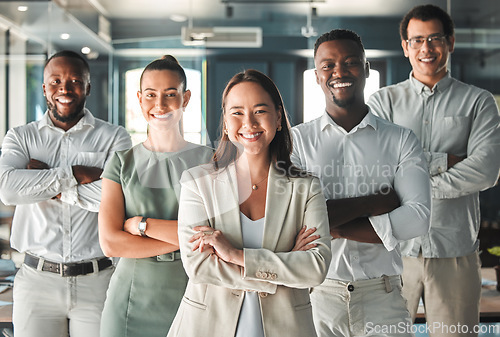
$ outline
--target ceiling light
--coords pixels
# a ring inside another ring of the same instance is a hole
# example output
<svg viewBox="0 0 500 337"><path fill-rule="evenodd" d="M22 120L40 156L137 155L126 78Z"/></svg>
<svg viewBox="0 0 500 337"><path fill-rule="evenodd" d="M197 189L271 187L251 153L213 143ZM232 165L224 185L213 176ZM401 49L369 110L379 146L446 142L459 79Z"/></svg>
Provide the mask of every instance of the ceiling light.
<svg viewBox="0 0 500 337"><path fill-rule="evenodd" d="M83 47L81 50L82 53L86 55L87 55L91 52L91 48L87 47Z"/></svg>
<svg viewBox="0 0 500 337"><path fill-rule="evenodd" d="M26 12L28 10L28 6L19 6L18 5L17 10L21 12Z"/></svg>
<svg viewBox="0 0 500 337"><path fill-rule="evenodd" d="M184 22L188 20L187 16L180 14L173 14L169 17L171 21L178 22Z"/></svg>
<svg viewBox="0 0 500 337"><path fill-rule="evenodd" d="M61 39L64 40L68 40L70 38L70 34L66 33L62 33L60 36Z"/></svg>

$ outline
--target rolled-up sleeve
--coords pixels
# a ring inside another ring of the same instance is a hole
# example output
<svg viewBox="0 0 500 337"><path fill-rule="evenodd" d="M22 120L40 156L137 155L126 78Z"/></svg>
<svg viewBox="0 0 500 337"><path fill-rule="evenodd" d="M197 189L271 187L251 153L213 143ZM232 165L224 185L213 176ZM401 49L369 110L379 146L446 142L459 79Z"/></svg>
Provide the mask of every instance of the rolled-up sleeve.
<svg viewBox="0 0 500 337"><path fill-rule="evenodd" d="M476 104L477 109L473 117L471 128L467 143L467 151L466 158L455 165L443 173L433 176L431 180L432 186L432 197L439 199L444 199L457 198L466 195L479 192L495 185L499 177L500 159L500 118L497 105L492 95L486 92L482 92L478 98Z"/></svg>
<svg viewBox="0 0 500 337"><path fill-rule="evenodd" d="M100 179L91 183L81 185L79 184L72 186L62 191L61 196L61 201L93 212L98 212L99 210L101 195L101 189L102 183ZM104 162L96 166L103 169L105 165L116 151L119 151L129 149L132 145L130 136L126 130L122 127L118 127L110 140L110 148L106 153L106 157Z"/></svg>
<svg viewBox="0 0 500 337"><path fill-rule="evenodd" d="M29 170L25 168L30 160L30 157L27 148L23 146L23 142L20 136L15 129L10 129L5 137L2 146L2 154L0 158L0 197L3 203L11 205L29 204L47 200L57 195L63 191L71 188L77 185L77 181L73 176L71 166L60 167L43 170Z"/></svg>

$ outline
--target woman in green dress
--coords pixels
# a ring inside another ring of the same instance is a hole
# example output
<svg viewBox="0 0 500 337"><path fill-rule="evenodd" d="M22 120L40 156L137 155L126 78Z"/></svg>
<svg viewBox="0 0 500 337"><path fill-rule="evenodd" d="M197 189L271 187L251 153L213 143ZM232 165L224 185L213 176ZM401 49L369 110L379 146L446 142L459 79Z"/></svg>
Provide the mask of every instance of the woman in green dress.
<svg viewBox="0 0 500 337"><path fill-rule="evenodd" d="M140 336L145 337L165 337L179 305L187 283L187 279L180 258L177 230L179 179L184 170L210 161L213 152L210 148L189 143L183 139L180 129L182 114L189 101L191 93L186 88L186 74L174 57L166 56L150 63L142 73L138 97L142 112L148 124L148 135L145 141L128 150L117 152L107 164L103 173L101 206L99 212L99 233L101 246L107 256L121 258L111 279L102 316L101 336L112 337Z"/></svg>

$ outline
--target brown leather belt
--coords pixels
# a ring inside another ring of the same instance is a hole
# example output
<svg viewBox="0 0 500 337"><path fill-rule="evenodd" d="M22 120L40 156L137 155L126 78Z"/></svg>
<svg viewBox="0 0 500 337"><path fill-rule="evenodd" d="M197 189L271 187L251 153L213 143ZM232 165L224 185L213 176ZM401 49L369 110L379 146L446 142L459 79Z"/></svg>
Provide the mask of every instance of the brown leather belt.
<svg viewBox="0 0 500 337"><path fill-rule="evenodd" d="M45 260L43 263L41 270L56 273L64 277L84 275L94 273L94 267L92 262L66 263L58 263ZM28 266L37 269L39 264L40 258L27 253L25 254L24 263ZM97 260L98 271L104 270L112 265L112 260L106 257L104 257Z"/></svg>

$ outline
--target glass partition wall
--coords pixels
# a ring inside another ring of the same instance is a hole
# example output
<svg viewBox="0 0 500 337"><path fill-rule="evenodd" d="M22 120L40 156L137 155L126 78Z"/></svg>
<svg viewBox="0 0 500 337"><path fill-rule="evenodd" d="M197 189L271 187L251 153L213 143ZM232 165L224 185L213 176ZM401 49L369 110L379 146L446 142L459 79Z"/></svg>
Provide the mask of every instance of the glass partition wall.
<svg viewBox="0 0 500 337"><path fill-rule="evenodd" d="M8 129L40 118L47 108L42 89L44 64L49 56L58 51L67 49L82 53L88 60L91 71L91 93L87 100L87 106L96 117L125 126L132 136L135 144L145 138L146 127L137 101L138 75L149 62L166 54L173 54L185 69L188 77L188 87L192 92L193 96L184 117L184 135L189 141L206 144L205 118L203 68L206 59L204 49L196 47L184 50L179 37L152 40L140 39L125 42L119 40L115 45L111 39L110 22L86 1L78 0L60 0L56 1L0 1L0 144Z"/></svg>
<svg viewBox="0 0 500 337"><path fill-rule="evenodd" d="M230 76L246 67L261 69L273 78L282 92L291 119L294 125L310 118L307 110L314 105L307 103L316 96L305 92L315 88L314 80L308 81L308 69L312 68L312 47L317 36L305 37L300 34L300 23L281 16L271 20L245 18L244 22L229 18L211 21L207 18L198 18L198 24L209 26L216 22L219 27L239 24L263 28L263 43L261 47L243 48L217 48L193 45L183 45L181 30L187 23L176 23L169 19L152 21L162 25L158 31L144 30L139 21L121 21L103 15L94 5L100 2L95 0L33 0L29 1L0 1L0 143L8 129L40 118L47 107L42 92L43 67L47 57L60 50L68 49L83 53L90 63L92 87L87 106L95 116L126 127L137 142L144 138L145 130L136 96L138 85L137 74L152 60L166 54L173 54L187 71L189 88L194 94L184 117L184 134L190 141L214 145L220 116L220 94ZM480 27L463 28L468 24L457 20L456 43L450 68L454 77L499 94L498 79L500 75L500 34L494 23L482 22ZM319 33L335 27L351 28L362 35L370 62L380 73L380 86L396 83L408 77L410 67L401 50L396 28L399 18L372 18L370 27L362 18L317 16L313 21ZM130 38L131 31L141 38ZM209 139L207 128L213 138Z"/></svg>

